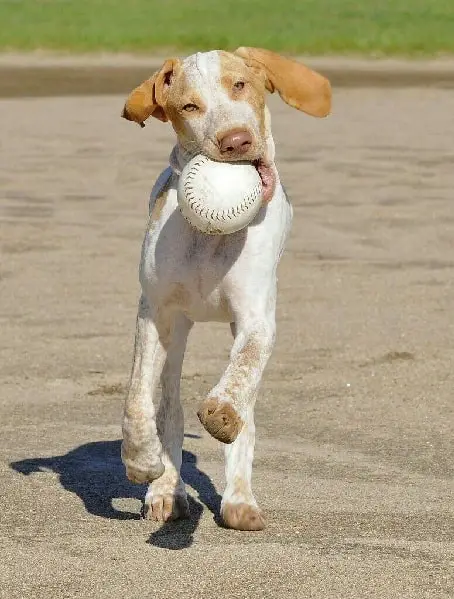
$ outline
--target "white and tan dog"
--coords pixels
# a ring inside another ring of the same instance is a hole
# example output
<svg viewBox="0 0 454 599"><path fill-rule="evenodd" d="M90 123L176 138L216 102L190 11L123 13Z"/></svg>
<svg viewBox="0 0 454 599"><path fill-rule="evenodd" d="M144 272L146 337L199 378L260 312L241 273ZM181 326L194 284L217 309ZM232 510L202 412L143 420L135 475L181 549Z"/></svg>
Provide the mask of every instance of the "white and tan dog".
<svg viewBox="0 0 454 599"><path fill-rule="evenodd" d="M187 338L194 321L222 321L230 324L234 338L230 361L221 379L201 405L197 416L211 436L225 443L226 485L221 504L221 517L227 527L244 530L261 530L264 526L264 519L250 487L255 438L254 405L263 372L272 350L275 338L276 270L292 220L292 208L281 185L274 161L275 151L264 94L277 90L286 103L313 116L321 117L329 114L331 102L330 85L326 79L303 65L268 51L254 48L240 48L234 53L219 51L195 54L183 60L168 59L159 71L132 92L126 102L122 116L142 125L149 116L171 123L178 137L170 157L170 165L159 177L151 193L149 222L144 239L140 268L142 295L139 303L134 357L129 393L126 400L123 427L122 457L129 479L137 483L151 482L145 501L146 514L157 521L165 521L190 515L185 487L180 475L184 430L183 413L180 401L180 377ZM181 215L177 203L177 181L182 168L191 157L200 153L216 161L249 161L256 166L263 184L263 205L258 215L248 227L234 234L222 236L205 235L192 228ZM160 377L163 395L157 413L154 406L154 395Z"/></svg>

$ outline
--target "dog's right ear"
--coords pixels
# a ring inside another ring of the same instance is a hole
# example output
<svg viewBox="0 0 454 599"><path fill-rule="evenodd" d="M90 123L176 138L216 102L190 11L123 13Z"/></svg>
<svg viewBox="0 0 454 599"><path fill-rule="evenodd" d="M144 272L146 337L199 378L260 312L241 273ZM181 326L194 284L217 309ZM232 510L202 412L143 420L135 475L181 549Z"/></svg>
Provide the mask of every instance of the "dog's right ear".
<svg viewBox="0 0 454 599"><path fill-rule="evenodd" d="M144 127L144 121L151 116L152 116L164 122L168 120L165 110L165 104L167 92L171 84L172 79L180 65L180 59L172 58L166 60L160 70L156 72L149 78L131 92L127 99L121 115L125 119L136 122L142 127Z"/></svg>

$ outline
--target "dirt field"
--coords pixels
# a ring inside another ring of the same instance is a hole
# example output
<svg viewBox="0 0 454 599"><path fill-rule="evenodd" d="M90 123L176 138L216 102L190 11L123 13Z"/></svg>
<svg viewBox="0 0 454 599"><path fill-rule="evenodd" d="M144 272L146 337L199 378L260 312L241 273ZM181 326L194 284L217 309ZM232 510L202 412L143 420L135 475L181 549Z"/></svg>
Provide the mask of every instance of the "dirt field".
<svg viewBox="0 0 454 599"><path fill-rule="evenodd" d="M267 371L257 411L258 434L254 491L270 522L265 533L242 533L220 529L214 520L223 483L223 458L220 446L205 433L195 417L196 406L224 368L230 341L228 326L199 324L192 334L184 369L183 392L186 421L184 476L191 494L192 520L159 527L138 518L144 489L127 483L119 456L122 401L130 367L138 290L137 267L151 184L166 160L173 140L170 128L156 121L142 130L119 118L123 96L5 99L0 101L0 326L1 423L0 454L0 595L1 599L108 598L184 598L439 599L453 597L454 541L453 425L454 293L454 115L451 91L435 89L347 89L336 92L334 116L320 122L300 115L273 98L271 102L281 175L296 206L293 232L281 266L277 346Z"/></svg>

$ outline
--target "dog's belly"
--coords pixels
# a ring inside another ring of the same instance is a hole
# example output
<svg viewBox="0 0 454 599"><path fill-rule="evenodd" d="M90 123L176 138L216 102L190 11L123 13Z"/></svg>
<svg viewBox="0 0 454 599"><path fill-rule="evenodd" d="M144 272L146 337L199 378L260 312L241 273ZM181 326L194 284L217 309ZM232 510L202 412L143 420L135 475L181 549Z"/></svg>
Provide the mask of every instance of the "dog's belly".
<svg viewBox="0 0 454 599"><path fill-rule="evenodd" d="M195 322L205 322L210 321L227 322L231 322L233 318L227 298L221 289L214 289L208 293L203 289L203 285L201 281L193 281L188 283L172 283L161 297L159 302L162 309L172 312L182 312L191 320Z"/></svg>

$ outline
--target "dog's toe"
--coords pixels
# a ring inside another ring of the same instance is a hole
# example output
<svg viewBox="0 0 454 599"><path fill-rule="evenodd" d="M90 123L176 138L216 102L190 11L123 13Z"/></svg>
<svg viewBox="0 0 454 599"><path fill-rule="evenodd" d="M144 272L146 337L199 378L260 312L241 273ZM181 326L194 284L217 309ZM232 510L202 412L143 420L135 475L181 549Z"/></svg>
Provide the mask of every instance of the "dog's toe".
<svg viewBox="0 0 454 599"><path fill-rule="evenodd" d="M161 522L165 522L180 519L186 519L190 517L190 513L189 506L186 494L169 494L154 496L151 502L144 505L144 518Z"/></svg>

